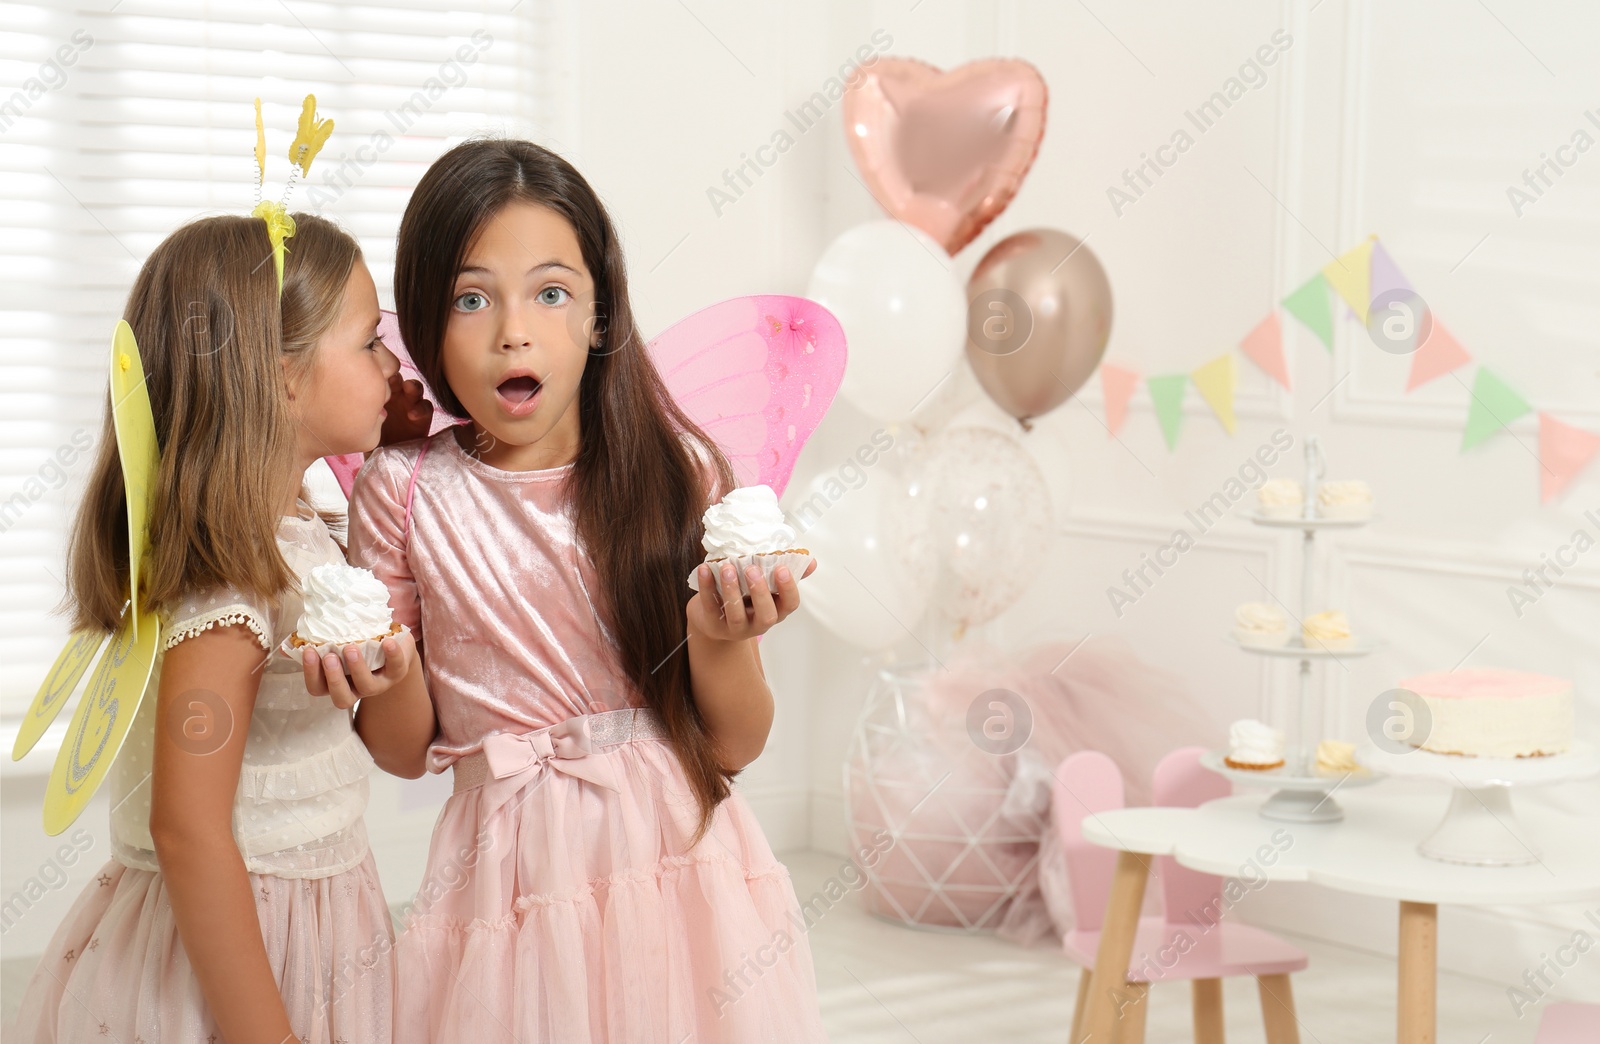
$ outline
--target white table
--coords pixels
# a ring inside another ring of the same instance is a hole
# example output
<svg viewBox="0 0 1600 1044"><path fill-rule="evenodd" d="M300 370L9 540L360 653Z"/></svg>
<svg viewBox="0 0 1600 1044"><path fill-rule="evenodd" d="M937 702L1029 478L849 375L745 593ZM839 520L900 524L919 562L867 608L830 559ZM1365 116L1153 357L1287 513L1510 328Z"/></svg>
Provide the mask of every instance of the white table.
<svg viewBox="0 0 1600 1044"><path fill-rule="evenodd" d="M1437 904L1537 904L1579 901L1600 897L1600 834L1595 822L1522 803L1517 811L1522 825L1541 846L1540 862L1514 867L1475 867L1443 863L1420 856L1416 846L1440 821L1450 800L1449 788L1412 782L1389 781L1374 787L1339 791L1346 815L1342 822L1301 824L1263 819L1256 813L1266 794L1239 794L1194 808L1128 808L1085 818L1082 835L1091 842L1120 851L1089 994L1085 1041L1111 1042L1116 1016L1111 993L1122 986L1130 958L1151 856L1170 855L1182 866L1227 877L1238 877L1248 864L1268 880L1309 882L1342 891L1399 900L1398 1020L1397 1039L1402 1044L1432 1044L1435 1039ZM1273 853L1270 865L1259 855L1264 844Z"/></svg>

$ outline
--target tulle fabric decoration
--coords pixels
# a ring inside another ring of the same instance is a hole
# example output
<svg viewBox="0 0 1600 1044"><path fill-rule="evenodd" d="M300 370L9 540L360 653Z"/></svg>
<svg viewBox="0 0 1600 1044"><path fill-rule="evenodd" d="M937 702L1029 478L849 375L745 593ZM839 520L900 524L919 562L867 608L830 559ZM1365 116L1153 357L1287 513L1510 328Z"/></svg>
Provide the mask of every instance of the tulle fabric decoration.
<svg viewBox="0 0 1600 1044"><path fill-rule="evenodd" d="M1118 637L1098 636L1045 644L1016 656L977 643L963 647L942 668L925 666L881 671L862 710L844 769L846 815L853 848L869 843L883 830L893 839L869 868L862 898L869 913L917 928L962 932L988 931L1025 945L1057 941L1072 925L1066 874L1052 817L1071 811L1052 808L1053 770L1070 753L1091 748L1109 754L1123 770L1130 805L1148 803L1153 767L1165 753L1181 745L1220 742L1220 727L1209 721L1180 677L1142 662ZM1158 890L1150 889L1146 900L1155 911Z"/></svg>

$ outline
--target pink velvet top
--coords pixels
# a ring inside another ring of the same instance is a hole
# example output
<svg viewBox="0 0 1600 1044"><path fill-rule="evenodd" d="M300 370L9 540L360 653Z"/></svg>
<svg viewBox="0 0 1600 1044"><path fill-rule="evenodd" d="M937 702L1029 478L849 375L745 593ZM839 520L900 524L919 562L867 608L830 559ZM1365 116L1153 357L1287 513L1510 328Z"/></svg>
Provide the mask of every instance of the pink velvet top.
<svg viewBox="0 0 1600 1044"><path fill-rule="evenodd" d="M428 770L440 773L460 757L480 750L485 736L500 731L526 733L583 714L643 705L643 698L625 675L613 638L597 610L602 594L592 562L578 543L563 486L574 465L524 472L503 471L468 455L448 428L430 438L377 449L357 474L350 504L349 555L351 563L369 568L388 586L394 618L410 627L423 645L427 682L440 727L428 754ZM409 489L409 534L405 530Z"/></svg>

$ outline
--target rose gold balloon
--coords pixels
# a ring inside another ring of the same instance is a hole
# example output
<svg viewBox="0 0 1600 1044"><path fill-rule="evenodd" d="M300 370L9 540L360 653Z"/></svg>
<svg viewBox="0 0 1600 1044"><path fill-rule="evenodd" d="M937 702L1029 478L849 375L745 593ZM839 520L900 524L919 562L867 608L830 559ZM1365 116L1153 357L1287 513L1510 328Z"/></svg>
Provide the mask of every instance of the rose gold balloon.
<svg viewBox="0 0 1600 1044"><path fill-rule="evenodd" d="M1053 229L1032 229L1013 234L996 244L980 261L968 283L969 300L967 357L978 380L992 400L1029 428L1029 419L1049 412L1076 392L1096 369L1107 345L1112 321L1112 296L1106 273L1093 253L1077 238Z"/></svg>
<svg viewBox="0 0 1600 1044"><path fill-rule="evenodd" d="M992 59L972 62L947 72L915 59L879 58L844 95L842 108L847 140L866 185L887 213L923 230L953 254L979 234L1011 201L1035 158L1044 131L1047 91L1042 75L1025 61Z"/></svg>

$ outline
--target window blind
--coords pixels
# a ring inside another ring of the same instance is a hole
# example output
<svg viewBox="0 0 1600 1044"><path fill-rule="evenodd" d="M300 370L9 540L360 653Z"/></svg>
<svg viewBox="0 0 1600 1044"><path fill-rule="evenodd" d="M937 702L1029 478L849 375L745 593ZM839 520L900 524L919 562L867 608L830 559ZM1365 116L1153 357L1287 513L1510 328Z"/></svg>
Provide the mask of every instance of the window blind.
<svg viewBox="0 0 1600 1044"><path fill-rule="evenodd" d="M100 11L56 2L0 4L0 300L0 716L13 719L25 708L67 635L64 617L50 614L63 595L65 538L101 429L110 333L143 257L173 229L199 215L248 212L256 201L253 99L261 96L269 152L263 198L281 198L289 171L287 152L305 93L336 126L307 180L294 184L288 206L333 217L358 238L387 308L398 219L422 170L447 147L478 133L509 134L558 145L567 132L555 94L566 55L566 18L561 0L351 3L316 0L197 2L190 0L121 0Z"/></svg>

